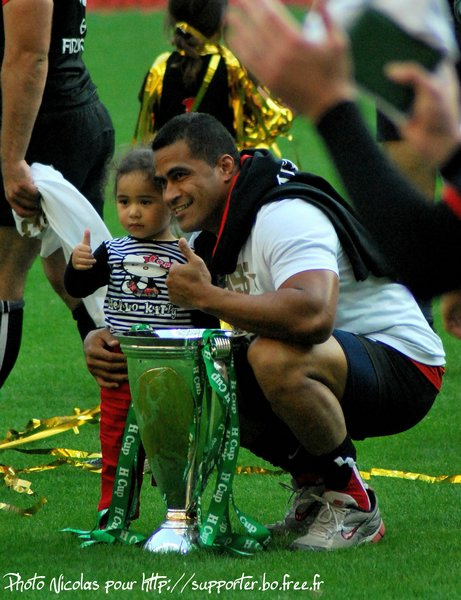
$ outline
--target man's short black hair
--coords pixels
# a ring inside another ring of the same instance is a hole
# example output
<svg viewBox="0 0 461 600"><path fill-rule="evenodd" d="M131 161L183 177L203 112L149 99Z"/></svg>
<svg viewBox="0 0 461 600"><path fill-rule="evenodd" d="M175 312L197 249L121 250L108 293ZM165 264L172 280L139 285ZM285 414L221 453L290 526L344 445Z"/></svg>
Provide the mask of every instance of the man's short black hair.
<svg viewBox="0 0 461 600"><path fill-rule="evenodd" d="M152 148L154 152L182 140L186 142L191 154L195 158L201 159L212 166L216 165L219 158L225 154L231 155L238 164L239 153L232 136L222 124L214 117L205 113L193 112L175 116L159 129L152 143Z"/></svg>

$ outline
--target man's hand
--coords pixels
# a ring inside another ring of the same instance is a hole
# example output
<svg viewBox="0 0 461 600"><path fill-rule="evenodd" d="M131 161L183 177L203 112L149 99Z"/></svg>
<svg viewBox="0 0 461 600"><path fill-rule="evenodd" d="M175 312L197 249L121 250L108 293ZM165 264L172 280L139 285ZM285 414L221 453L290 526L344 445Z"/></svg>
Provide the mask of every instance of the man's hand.
<svg viewBox="0 0 461 600"><path fill-rule="evenodd" d="M11 207L18 215L25 218L34 216L40 213L40 194L33 181L29 165L23 160L16 163L8 164L4 162L2 168L5 196Z"/></svg>
<svg viewBox="0 0 461 600"><path fill-rule="evenodd" d="M75 247L72 253L71 259L73 268L77 270L87 270L92 268L96 261L92 253L91 248L91 234L89 229L85 229L83 236L82 242Z"/></svg>
<svg viewBox="0 0 461 600"><path fill-rule="evenodd" d="M185 238L179 239L179 247L182 253L187 260L185 264L174 263L170 268L166 281L168 289L170 301L180 307L186 309L201 309L201 305L204 298L206 298L207 290L213 287L211 281L211 276L203 260L195 254L189 246Z"/></svg>
<svg viewBox="0 0 461 600"><path fill-rule="evenodd" d="M443 64L434 75L415 63L403 62L401 63L392 63L386 66L386 75L395 82L412 87L415 95L411 116L399 127L402 135L426 161L435 167L443 165L453 152L461 144L460 119L459 90L458 79L454 67L447 63Z"/></svg>
<svg viewBox="0 0 461 600"><path fill-rule="evenodd" d="M299 25L284 6L277 0L235 0L228 18L230 28L226 36L226 40L245 66L273 92L299 113L303 114L316 121L330 108L342 101L353 98L355 93L351 72L347 38L334 25L326 10L323 0L318 0L312 10L317 11L324 25L325 35L323 39L314 41L306 39Z"/></svg>
<svg viewBox="0 0 461 600"><path fill-rule="evenodd" d="M101 387L114 389L119 387L119 384L128 380L126 361L126 357L119 352L112 351L117 348L119 344L117 339L110 333L108 329L98 329L92 331L86 336L83 346L88 369Z"/></svg>

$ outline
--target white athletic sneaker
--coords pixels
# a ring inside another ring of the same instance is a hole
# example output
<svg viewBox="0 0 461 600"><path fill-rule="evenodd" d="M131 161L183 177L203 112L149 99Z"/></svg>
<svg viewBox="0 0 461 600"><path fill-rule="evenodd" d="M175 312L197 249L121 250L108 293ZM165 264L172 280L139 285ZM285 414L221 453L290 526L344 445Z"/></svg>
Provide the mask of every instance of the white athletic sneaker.
<svg viewBox="0 0 461 600"><path fill-rule="evenodd" d="M354 499L350 495L332 491L325 491L323 496L317 498L323 505L317 514L307 533L293 542L292 548L296 549L317 551L324 550L331 550L356 546L367 542L376 543L384 536L385 528L380 514L376 497L372 490L368 489L371 505L371 511L364 511L358 508Z"/></svg>
<svg viewBox="0 0 461 600"><path fill-rule="evenodd" d="M292 504L283 519L272 524L265 525L272 533L282 533L295 532L300 533L305 532L313 521L321 505L318 501L318 497L324 492L325 487L323 483L312 485L299 486L294 479L291 479L291 486L281 483L282 486L290 490L291 494L288 503L292 500Z"/></svg>

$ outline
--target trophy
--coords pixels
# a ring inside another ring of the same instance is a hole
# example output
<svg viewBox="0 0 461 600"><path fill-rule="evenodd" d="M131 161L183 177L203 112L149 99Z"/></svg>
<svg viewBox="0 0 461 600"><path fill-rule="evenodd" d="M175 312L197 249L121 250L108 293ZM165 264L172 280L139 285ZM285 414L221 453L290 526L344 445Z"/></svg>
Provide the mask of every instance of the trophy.
<svg viewBox="0 0 461 600"><path fill-rule="evenodd" d="M194 496L197 480L209 476L203 463L210 455L210 446L219 451L220 429L222 425L222 406L210 388L205 373L202 355L204 329L161 329L155 330L149 329L117 335L123 353L127 356L128 372L133 405L141 438L153 475L167 507L166 518L159 528L150 536L143 547L150 552L172 552L187 553L196 546L198 531ZM214 330L218 335L212 339L211 354L217 368L226 377L225 366L221 359L230 356L232 331Z"/></svg>

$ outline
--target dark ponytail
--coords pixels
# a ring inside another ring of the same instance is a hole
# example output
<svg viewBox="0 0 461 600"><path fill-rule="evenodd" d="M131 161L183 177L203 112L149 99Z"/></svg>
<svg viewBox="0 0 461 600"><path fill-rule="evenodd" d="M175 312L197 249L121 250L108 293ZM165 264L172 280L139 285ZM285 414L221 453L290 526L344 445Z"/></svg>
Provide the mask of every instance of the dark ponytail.
<svg viewBox="0 0 461 600"><path fill-rule="evenodd" d="M228 4L228 0L168 0L168 9L167 24L173 31L173 37L172 42L176 48L185 54L173 66L182 69L184 83L188 86L195 82L201 67L200 52L203 46L203 42L191 34L176 27L176 23L185 22L197 30L206 38L220 38L225 14Z"/></svg>

